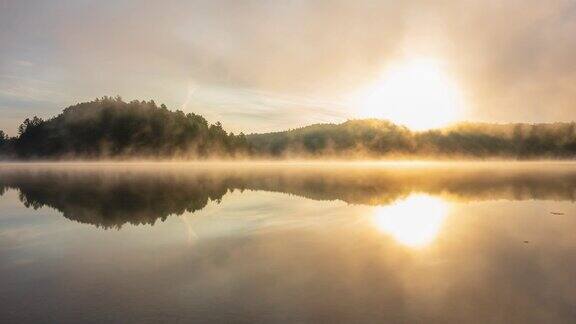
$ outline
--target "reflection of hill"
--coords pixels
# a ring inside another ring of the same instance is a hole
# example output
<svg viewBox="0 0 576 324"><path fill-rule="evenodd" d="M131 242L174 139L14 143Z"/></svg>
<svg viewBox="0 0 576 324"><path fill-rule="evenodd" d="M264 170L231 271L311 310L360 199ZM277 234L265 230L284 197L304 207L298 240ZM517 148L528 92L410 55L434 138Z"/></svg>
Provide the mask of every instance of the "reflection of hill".
<svg viewBox="0 0 576 324"><path fill-rule="evenodd" d="M319 200L333 200L337 199L354 204L382 205L390 203L413 192L422 192L434 195L443 195L456 200L492 200L496 199L517 200L537 199L542 200L576 200L576 169L569 166L557 165L544 166L535 164L527 164L522 167L507 167L503 165L488 164L465 167L453 167L449 165L442 165L434 167L392 168L371 167L367 168L336 167L330 168L305 168L285 171L281 170L260 171L246 182L246 187L252 189L284 192Z"/></svg>
<svg viewBox="0 0 576 324"><path fill-rule="evenodd" d="M574 200L576 196L576 170L568 165L547 165L525 164L521 167L510 167L491 164L471 167L455 167L448 165L432 167L399 168L395 167L293 166L263 166L256 168L247 166L206 168L188 165L165 169L154 166L125 168L121 167L5 167L0 170L0 193L7 188L19 189L21 201L28 207L38 208L46 205L60 211L69 219L104 227L119 227L126 223L137 224L154 224L157 218L164 220L168 215L194 211L204 208L209 200L218 201L229 191L236 189L250 189L288 193L318 200L340 200L354 204L382 205L390 203L413 192L422 192L434 195L443 195L455 200L477 200L500 199L516 200L533 199Z"/></svg>
<svg viewBox="0 0 576 324"><path fill-rule="evenodd" d="M49 170L32 172L20 171L13 173L1 173L2 186L15 188L20 191L20 199L26 207L38 208L48 206L61 211L66 218L77 221L105 227L120 227L123 223L140 224L154 224L158 218L164 220L169 215L195 211L203 208L211 200L220 200L227 190L227 186L216 178L199 174L192 176L184 176L176 174L136 174L129 172L112 172L57 170Z"/></svg>

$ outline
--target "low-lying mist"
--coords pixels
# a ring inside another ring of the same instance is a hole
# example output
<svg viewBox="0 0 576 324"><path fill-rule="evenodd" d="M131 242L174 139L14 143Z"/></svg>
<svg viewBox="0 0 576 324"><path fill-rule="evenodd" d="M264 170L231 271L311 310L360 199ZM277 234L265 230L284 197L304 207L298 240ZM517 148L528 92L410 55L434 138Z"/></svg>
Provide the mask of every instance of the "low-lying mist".
<svg viewBox="0 0 576 324"><path fill-rule="evenodd" d="M463 123L448 128L417 132L388 121L374 119L350 120L341 124L318 124L281 132L248 135L228 133L219 122L211 124L202 116L191 113L185 114L181 111L171 111L164 105L157 106L153 101L137 101L125 102L120 98L105 97L89 102L81 103L67 108L58 116L45 120L36 117L25 120L19 128L18 136L9 138L4 132L0 132L0 157L6 160L143 160L163 161L216 160L283 160L292 159L303 160L438 160L515 159L573 159L576 155L576 123L532 124L495 124Z"/></svg>

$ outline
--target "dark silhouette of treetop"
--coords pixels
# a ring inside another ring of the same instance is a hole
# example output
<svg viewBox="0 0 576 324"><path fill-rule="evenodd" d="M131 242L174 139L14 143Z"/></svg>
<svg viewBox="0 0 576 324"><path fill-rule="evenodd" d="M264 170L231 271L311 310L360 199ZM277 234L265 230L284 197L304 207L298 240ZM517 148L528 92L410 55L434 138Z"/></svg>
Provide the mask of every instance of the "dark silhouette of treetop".
<svg viewBox="0 0 576 324"><path fill-rule="evenodd" d="M22 158L79 157L88 158L125 157L147 157L154 158L171 157L194 158L234 156L247 153L248 146L245 137L239 137L226 133L219 122L212 126L201 116L180 111L170 111L163 103L159 108L154 101L138 101L124 102L120 96L114 97L106 97L68 107L59 115L45 121L37 117L25 120L19 127L19 136L11 140L10 153ZM5 147L5 152L9 149Z"/></svg>

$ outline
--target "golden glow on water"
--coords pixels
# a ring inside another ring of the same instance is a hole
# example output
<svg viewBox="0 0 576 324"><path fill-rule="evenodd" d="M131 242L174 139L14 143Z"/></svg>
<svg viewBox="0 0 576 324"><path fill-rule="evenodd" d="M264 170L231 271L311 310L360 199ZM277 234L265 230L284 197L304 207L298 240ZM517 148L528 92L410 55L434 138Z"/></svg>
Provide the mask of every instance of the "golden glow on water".
<svg viewBox="0 0 576 324"><path fill-rule="evenodd" d="M445 218L448 214L448 204L439 198L424 194L416 194L408 197L391 205L378 207L375 209L374 220L376 227L382 232L391 236L397 241L405 245L412 247L422 247L432 242L436 237L440 230Z"/></svg>
<svg viewBox="0 0 576 324"><path fill-rule="evenodd" d="M233 322L242 316L262 323L280 320L333 322L336 317L352 322L491 322L500 319L513 323L540 322L573 322L576 291L572 288L576 270L576 235L576 206L573 202L576 188L576 164L563 162L401 163L279 163L253 165L246 163L214 166L207 164L119 164L82 166L68 164L3 166L0 170L0 183L7 189L0 198L0 282L4 297L2 307L11 317L3 322L39 322L52 315L54 322L86 320L86 313L95 321L168 321L174 313L187 322L205 318L218 322ZM70 311L55 315L49 312L54 309ZM123 298L122 312L118 312L118 300ZM549 302L542 303L542 290ZM270 305L281 305L270 312ZM118 316L130 314L127 320Z"/></svg>

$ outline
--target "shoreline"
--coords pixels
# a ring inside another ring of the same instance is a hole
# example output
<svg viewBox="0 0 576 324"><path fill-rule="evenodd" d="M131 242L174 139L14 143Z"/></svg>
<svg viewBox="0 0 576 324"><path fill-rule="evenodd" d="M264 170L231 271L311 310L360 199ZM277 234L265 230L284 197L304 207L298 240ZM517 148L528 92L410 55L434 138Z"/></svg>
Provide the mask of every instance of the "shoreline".
<svg viewBox="0 0 576 324"><path fill-rule="evenodd" d="M48 166L52 167L61 166L124 166L128 167L151 166L184 167L252 167L256 166L263 167L312 167L316 166L329 167L360 167L393 168L405 168L448 167L455 168L477 166L492 166L502 168L508 166L544 166L557 165L576 166L576 160L556 160L551 159L547 160L215 160L191 161L169 160L158 161L152 160L129 160L131 161L105 160L98 161L90 160L42 161L0 161L0 167L23 166Z"/></svg>

